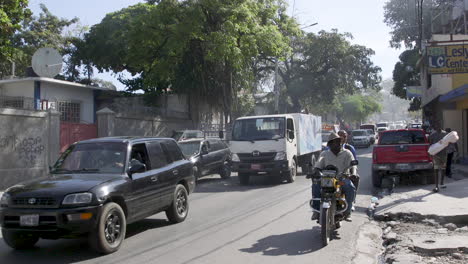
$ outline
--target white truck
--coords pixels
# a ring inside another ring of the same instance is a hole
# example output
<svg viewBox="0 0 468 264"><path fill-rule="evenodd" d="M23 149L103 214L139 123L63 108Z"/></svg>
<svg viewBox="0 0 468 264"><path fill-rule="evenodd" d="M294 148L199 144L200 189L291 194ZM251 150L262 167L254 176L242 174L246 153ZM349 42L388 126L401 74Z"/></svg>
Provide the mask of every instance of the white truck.
<svg viewBox="0 0 468 264"><path fill-rule="evenodd" d="M288 182L294 182L297 172L297 168L301 167L303 174L307 171L309 164L314 164L322 149L321 128L321 117L307 114L279 114L277 115L251 116L238 118L235 122L232 129L232 136L230 142L230 147L232 154L231 162L233 171L238 173L238 177L241 185L247 185L251 176L258 175L267 175L272 178L274 182L281 183L284 179Z"/></svg>

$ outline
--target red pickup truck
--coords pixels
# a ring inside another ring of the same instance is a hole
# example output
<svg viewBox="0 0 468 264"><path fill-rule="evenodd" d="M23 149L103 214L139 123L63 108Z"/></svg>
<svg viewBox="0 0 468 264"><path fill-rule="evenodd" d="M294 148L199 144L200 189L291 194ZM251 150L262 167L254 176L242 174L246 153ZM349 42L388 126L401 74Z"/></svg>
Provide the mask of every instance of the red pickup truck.
<svg viewBox="0 0 468 264"><path fill-rule="evenodd" d="M383 177L391 173L395 173L421 171L430 172L433 168L432 158L428 153L429 144L428 140L423 129L403 129L401 130L389 130L380 132L378 143L373 149L372 182L375 187L381 187Z"/></svg>

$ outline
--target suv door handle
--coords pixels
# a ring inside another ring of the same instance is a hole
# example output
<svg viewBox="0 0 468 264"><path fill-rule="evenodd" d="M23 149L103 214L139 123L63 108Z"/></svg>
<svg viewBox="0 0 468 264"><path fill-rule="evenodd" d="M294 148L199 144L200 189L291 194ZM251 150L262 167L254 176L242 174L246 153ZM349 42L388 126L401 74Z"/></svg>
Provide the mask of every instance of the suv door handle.
<svg viewBox="0 0 468 264"><path fill-rule="evenodd" d="M152 180L150 181L156 182L158 180L156 176L152 176L150 179Z"/></svg>
<svg viewBox="0 0 468 264"><path fill-rule="evenodd" d="M173 174L177 176L179 173L179 171L177 170L173 170Z"/></svg>

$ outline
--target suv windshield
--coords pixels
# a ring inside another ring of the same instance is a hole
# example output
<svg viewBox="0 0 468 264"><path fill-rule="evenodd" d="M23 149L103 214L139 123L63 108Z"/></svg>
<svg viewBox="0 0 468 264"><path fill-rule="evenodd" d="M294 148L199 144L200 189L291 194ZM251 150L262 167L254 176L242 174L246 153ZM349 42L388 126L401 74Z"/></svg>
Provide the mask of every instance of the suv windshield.
<svg viewBox="0 0 468 264"><path fill-rule="evenodd" d="M391 132L386 132L381 134L380 144L382 145L399 144L420 144L425 143L425 139L424 134L422 131L389 131Z"/></svg>
<svg viewBox="0 0 468 264"><path fill-rule="evenodd" d="M194 155L198 153L200 148L200 141L192 141L188 142L180 142L178 143L183 153L186 157L189 157Z"/></svg>
<svg viewBox="0 0 468 264"><path fill-rule="evenodd" d="M57 161L54 166L52 172L57 174L60 173L106 173L119 174L124 172L127 145L125 143L103 142L98 143L84 143L70 146Z"/></svg>
<svg viewBox="0 0 468 264"><path fill-rule="evenodd" d="M233 140L243 141L258 140L268 140L284 138L285 134L285 117L272 117L270 118L257 118L237 120L234 126L233 131Z"/></svg>
<svg viewBox="0 0 468 264"><path fill-rule="evenodd" d="M366 131L360 130L356 130L358 131L352 131L352 136L365 136L367 135Z"/></svg>

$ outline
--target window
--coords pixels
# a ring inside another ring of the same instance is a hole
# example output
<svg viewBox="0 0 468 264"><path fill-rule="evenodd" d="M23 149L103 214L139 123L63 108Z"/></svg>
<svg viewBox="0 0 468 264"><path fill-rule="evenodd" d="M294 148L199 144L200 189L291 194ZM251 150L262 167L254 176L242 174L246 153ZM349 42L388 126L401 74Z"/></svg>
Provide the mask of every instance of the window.
<svg viewBox="0 0 468 264"><path fill-rule="evenodd" d="M164 148L171 161L172 162L178 161L184 159L184 157L177 144L175 141L165 141L161 143L163 150Z"/></svg>
<svg viewBox="0 0 468 264"><path fill-rule="evenodd" d="M182 151L185 156L188 157L192 156L199 153L200 147L200 141L181 141L183 142L179 142L178 144Z"/></svg>
<svg viewBox="0 0 468 264"><path fill-rule="evenodd" d="M162 167L166 166L169 162L160 144L160 142L151 142L147 144L150 160L152 165L152 169L162 168Z"/></svg>
<svg viewBox="0 0 468 264"><path fill-rule="evenodd" d="M63 102L58 102L58 110L61 114L60 120L66 122L68 122L79 123L81 119L81 103L77 102L71 102L61 101Z"/></svg>
<svg viewBox="0 0 468 264"><path fill-rule="evenodd" d="M130 160L135 159L146 165L146 169L149 170L151 169L150 158L149 160L148 155L145 144L137 144L132 146L131 155Z"/></svg>
<svg viewBox="0 0 468 264"><path fill-rule="evenodd" d="M393 131L389 132L386 132L381 134L381 138L380 143L381 145L402 144L420 144L425 143L425 139L424 135L422 131Z"/></svg>
<svg viewBox="0 0 468 264"><path fill-rule="evenodd" d="M268 140L283 138L285 131L285 118L281 117L273 117L269 118L259 118L245 119L237 120L233 128L233 140L245 141Z"/></svg>
<svg viewBox="0 0 468 264"><path fill-rule="evenodd" d="M220 142L216 140L210 140L211 151L218 151L222 149L221 142Z"/></svg>

